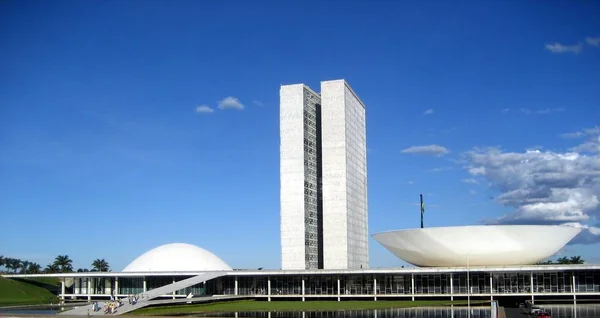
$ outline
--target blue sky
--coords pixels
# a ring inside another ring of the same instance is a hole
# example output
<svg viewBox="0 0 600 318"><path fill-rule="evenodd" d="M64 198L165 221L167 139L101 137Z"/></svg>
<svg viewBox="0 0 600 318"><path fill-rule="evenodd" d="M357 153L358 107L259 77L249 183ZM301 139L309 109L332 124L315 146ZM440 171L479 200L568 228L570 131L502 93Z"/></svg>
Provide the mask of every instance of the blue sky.
<svg viewBox="0 0 600 318"><path fill-rule="evenodd" d="M280 85L302 82L318 90L320 80L345 78L367 105L369 208L369 233L419 226L419 193L426 194L426 227L485 223L568 223L586 228L575 243L562 252L599 263L600 221L600 127L600 3L591 1L335 1L5 1L0 4L0 210L1 217L0 254L32 260L45 265L59 254L69 254L76 267L88 267L94 258L105 258L117 271L146 250L169 242L186 242L207 248L235 267L280 267L278 94ZM371 265L375 267L404 265L371 239Z"/></svg>

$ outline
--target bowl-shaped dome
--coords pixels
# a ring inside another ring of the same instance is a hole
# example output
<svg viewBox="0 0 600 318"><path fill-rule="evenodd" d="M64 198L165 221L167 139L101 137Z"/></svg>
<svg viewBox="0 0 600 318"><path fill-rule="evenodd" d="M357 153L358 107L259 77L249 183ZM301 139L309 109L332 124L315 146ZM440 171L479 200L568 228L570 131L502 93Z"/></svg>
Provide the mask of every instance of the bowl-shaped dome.
<svg viewBox="0 0 600 318"><path fill-rule="evenodd" d="M146 252L137 258L122 271L127 272L168 272L172 271L176 272L187 271L229 271L233 269L230 266L217 256L210 252L194 245L182 243L173 243L157 247Z"/></svg>
<svg viewBox="0 0 600 318"><path fill-rule="evenodd" d="M465 226L399 230L372 234L373 238L399 258L413 265L428 267L477 266L504 266L533 264L553 255L579 233L582 229L566 226L518 225L486 225L482 226Z"/></svg>

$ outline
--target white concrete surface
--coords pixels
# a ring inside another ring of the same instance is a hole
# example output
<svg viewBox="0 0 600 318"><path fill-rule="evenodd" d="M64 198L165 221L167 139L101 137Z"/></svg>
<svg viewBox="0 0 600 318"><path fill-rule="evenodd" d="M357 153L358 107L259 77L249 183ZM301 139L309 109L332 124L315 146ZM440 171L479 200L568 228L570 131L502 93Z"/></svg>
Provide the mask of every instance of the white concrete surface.
<svg viewBox="0 0 600 318"><path fill-rule="evenodd" d="M182 272L189 271L229 271L233 269L220 258L209 251L194 245L183 243L172 243L163 245L150 250L138 257L125 268L122 272L161 272L178 271Z"/></svg>
<svg viewBox="0 0 600 318"><path fill-rule="evenodd" d="M227 272L208 272L167 285L136 295L139 296L137 304L129 304L126 298L123 301L123 305L117 308L116 315L121 315L152 304L151 300L174 292L179 290L199 284L218 277L225 276ZM91 311L92 306L90 305L79 307L66 311L60 313L60 315L88 315L88 311L90 315L105 315L102 309L105 302L99 302L100 310L96 312Z"/></svg>
<svg viewBox="0 0 600 318"><path fill-rule="evenodd" d="M509 266L533 264L553 255L577 235L582 229L568 226L522 225L482 225L474 226L437 227L432 228L401 230L373 234L373 238L399 258L413 265L430 267L501 266Z"/></svg>
<svg viewBox="0 0 600 318"><path fill-rule="evenodd" d="M369 267L368 254L367 185L365 106L344 80L321 81L321 94L316 93L304 84L283 85L280 89L280 182L282 270L315 269L357 269ZM322 209L318 208L319 197L322 197ZM317 172L321 168L321 179ZM322 161L319 167L319 154ZM322 190L318 185L321 180ZM317 102L320 107L314 107Z"/></svg>
<svg viewBox="0 0 600 318"><path fill-rule="evenodd" d="M367 195L366 138L365 106L344 80L321 81L322 114L323 190L323 220L324 269L356 269L369 267Z"/></svg>
<svg viewBox="0 0 600 318"><path fill-rule="evenodd" d="M280 224L282 268L298 270L303 269L317 269L318 249L316 219L317 190L316 161L316 134L308 132L316 129L315 121L308 122L306 117L310 115L316 117L314 102L320 102L318 95L303 84L281 85L280 92ZM309 107L309 98L311 102L313 107ZM305 143L312 142L310 146ZM311 153L307 152L310 147Z"/></svg>

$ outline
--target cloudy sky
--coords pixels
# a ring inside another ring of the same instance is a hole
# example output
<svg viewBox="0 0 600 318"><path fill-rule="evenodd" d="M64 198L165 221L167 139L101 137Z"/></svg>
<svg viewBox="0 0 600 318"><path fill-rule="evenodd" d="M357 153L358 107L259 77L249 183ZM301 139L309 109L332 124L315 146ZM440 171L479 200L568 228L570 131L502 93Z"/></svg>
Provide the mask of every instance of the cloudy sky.
<svg viewBox="0 0 600 318"><path fill-rule="evenodd" d="M0 254L48 264L57 254L69 254L76 267L87 268L94 258L105 258L118 271L143 251L162 244L182 241L214 251L234 267L280 267L278 94L280 84L305 83L318 91L320 80L346 78L367 106L369 190L369 232L419 227L419 194L426 196L425 226L480 224L567 224L585 229L560 255L580 255L590 262L600 262L600 19L600 3L591 1L349 1L342 5L332 0L313 6L301 1L86 1L3 1L0 5L0 171ZM404 265L372 240L370 247L372 267Z"/></svg>

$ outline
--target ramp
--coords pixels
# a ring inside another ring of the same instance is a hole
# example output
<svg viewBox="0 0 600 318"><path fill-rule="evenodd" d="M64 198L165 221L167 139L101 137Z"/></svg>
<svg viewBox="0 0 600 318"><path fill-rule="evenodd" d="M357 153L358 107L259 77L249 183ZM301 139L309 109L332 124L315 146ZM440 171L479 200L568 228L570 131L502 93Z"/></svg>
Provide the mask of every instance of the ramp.
<svg viewBox="0 0 600 318"><path fill-rule="evenodd" d="M133 311L153 304L152 299L170 294L178 290L186 288L218 277L225 276L228 272L206 272L206 273L183 280L138 294L138 302L135 304L131 304L127 303L127 298L123 299L123 305L117 308L116 312L113 314L105 314L102 308L106 302L98 302L101 310L93 312L91 303L89 304L66 311L60 313L59 315L89 315L99 316L110 315L119 315ZM203 298L213 298L218 299L217 297L200 297ZM187 298L186 301L190 301L194 298Z"/></svg>

